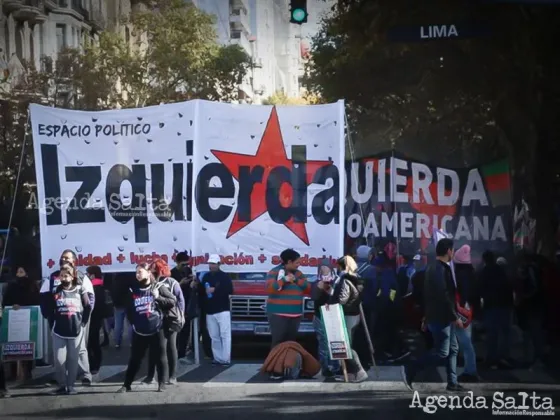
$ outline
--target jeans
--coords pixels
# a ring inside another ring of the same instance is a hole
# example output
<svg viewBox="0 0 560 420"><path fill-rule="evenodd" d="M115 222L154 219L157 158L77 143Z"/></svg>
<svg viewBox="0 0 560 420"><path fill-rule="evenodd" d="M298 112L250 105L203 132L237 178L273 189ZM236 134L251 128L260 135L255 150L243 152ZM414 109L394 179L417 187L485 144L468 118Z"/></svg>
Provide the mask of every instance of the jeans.
<svg viewBox="0 0 560 420"><path fill-rule="evenodd" d="M132 327L126 320L126 310L123 308L114 308L114 320L115 324L114 331L114 335L115 345L119 346L121 345L124 332L124 327L125 321L128 325L128 336L130 341L132 341L133 334Z"/></svg>
<svg viewBox="0 0 560 420"><path fill-rule="evenodd" d="M462 352L465 363L464 374L477 376L476 354L474 347L472 343L472 323L466 328L456 328L455 331L461 352Z"/></svg>
<svg viewBox="0 0 560 420"><path fill-rule="evenodd" d="M177 340L178 358L180 359L186 357L188 349L191 340L191 325L193 321L187 319L182 330L178 333Z"/></svg>
<svg viewBox="0 0 560 420"><path fill-rule="evenodd" d="M358 355L353 346L353 339L354 333L357 327L360 323L360 315L354 315L350 316L345 314L344 319L348 335L350 347L353 355L352 359L347 359L346 362L348 368L348 372L352 374L357 374L364 370Z"/></svg>
<svg viewBox="0 0 560 420"><path fill-rule="evenodd" d="M543 361L545 354L545 348L546 344L545 335L543 327L543 318L541 314L536 313L528 316L525 320L527 328L523 329L523 348L525 361L530 364L534 364L538 360Z"/></svg>
<svg viewBox="0 0 560 420"><path fill-rule="evenodd" d="M336 372L340 370L340 362L337 360L331 360L328 345L328 341L327 337L322 320L320 317L315 316L313 319L313 323L314 329L316 333L318 344L318 354L321 367L323 373L330 372Z"/></svg>
<svg viewBox="0 0 560 420"><path fill-rule="evenodd" d="M487 348L487 363L496 363L501 360L509 358L509 349L511 342L512 312L509 308L486 308L484 314L485 320Z"/></svg>
<svg viewBox="0 0 560 420"><path fill-rule="evenodd" d="M206 315L207 328L211 339L212 352L214 357L214 360L219 363L230 363L231 359L231 315L230 311L224 311L219 313Z"/></svg>
<svg viewBox="0 0 560 420"><path fill-rule="evenodd" d="M428 328L432 335L434 342L434 346L432 350L428 352L422 357L407 366L410 372L410 376L411 380L415 377L417 373L426 368L438 367L444 365L446 368L448 386L457 384L457 357L459 350L458 340L455 332L456 328L454 324L447 324L429 323Z"/></svg>

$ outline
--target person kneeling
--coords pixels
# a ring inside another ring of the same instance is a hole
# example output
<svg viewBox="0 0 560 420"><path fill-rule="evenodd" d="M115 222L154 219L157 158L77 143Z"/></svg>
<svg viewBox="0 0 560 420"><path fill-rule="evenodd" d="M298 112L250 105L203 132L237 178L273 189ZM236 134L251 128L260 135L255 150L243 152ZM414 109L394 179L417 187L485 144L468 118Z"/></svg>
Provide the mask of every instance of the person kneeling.
<svg viewBox="0 0 560 420"><path fill-rule="evenodd" d="M262 373L268 374L271 379L279 380L282 379L295 379L312 378L320 372L321 368L320 363L298 343L293 341L288 341L276 345L271 351L265 361L261 369Z"/></svg>
<svg viewBox="0 0 560 420"><path fill-rule="evenodd" d="M149 349L153 359L157 361L156 366L159 384L158 392L165 391L165 385L169 380L169 368L167 358L167 342L163 328L164 312L174 307L176 300L175 296L165 287L159 287L152 275L148 264L141 264L137 266L136 275L138 282L129 289L129 302L127 308L127 317L133 328L133 332L131 353L124 383L118 392L129 392L133 381L140 367L146 352Z"/></svg>

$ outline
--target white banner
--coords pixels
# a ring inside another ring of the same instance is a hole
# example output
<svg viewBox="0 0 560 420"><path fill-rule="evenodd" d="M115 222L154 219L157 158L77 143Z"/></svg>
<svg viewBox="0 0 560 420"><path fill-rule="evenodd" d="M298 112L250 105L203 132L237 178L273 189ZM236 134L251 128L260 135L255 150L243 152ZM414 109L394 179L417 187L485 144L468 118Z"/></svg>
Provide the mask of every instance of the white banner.
<svg viewBox="0 0 560 420"><path fill-rule="evenodd" d="M222 104L199 100L139 109L96 112L73 111L33 105L31 109L38 191L36 206L40 208L40 220L43 276L53 271L63 250L72 249L78 256L80 266L99 265L106 272L134 271L136 264L161 257L171 262L177 251L192 251L195 265L205 265L208 254L219 253L225 270L231 272L263 272L278 264L280 251L292 247L302 254L302 272L316 273L317 259L337 258L343 254L344 161L344 103L316 106L278 107Z"/></svg>
<svg viewBox="0 0 560 420"><path fill-rule="evenodd" d="M159 257L171 262L175 252L191 248L192 192L192 177L189 173L193 167L195 102L189 102L136 109L92 112L74 111L34 105L30 107L33 132L38 198L35 204L39 209L43 277L57 268L62 250L71 249L77 254L79 266L99 265L105 272L134 271L137 264Z"/></svg>
<svg viewBox="0 0 560 420"><path fill-rule="evenodd" d="M200 101L195 158L198 175L196 200L198 211L193 222L194 255L197 263L204 264L208 254L216 253L222 256L226 271L265 271L280 263L279 254L287 248L294 248L302 255L301 268L302 272L316 273L318 259L325 257L336 258L343 254L344 176L344 106L342 101L335 104L315 106L285 106L281 107L241 105Z"/></svg>

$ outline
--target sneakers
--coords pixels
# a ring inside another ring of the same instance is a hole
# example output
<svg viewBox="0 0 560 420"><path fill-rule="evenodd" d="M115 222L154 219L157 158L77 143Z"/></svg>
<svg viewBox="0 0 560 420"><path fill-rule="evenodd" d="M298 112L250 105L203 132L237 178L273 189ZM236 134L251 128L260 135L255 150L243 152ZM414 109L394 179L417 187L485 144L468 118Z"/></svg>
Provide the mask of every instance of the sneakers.
<svg viewBox="0 0 560 420"><path fill-rule="evenodd" d="M72 387L67 389L67 395L76 395L77 393L77 391Z"/></svg>
<svg viewBox="0 0 560 420"><path fill-rule="evenodd" d="M456 392L460 393L463 392L467 392L468 390L459 384L457 383L455 384L448 384L446 388L447 391L452 392Z"/></svg>
<svg viewBox="0 0 560 420"><path fill-rule="evenodd" d="M154 383L153 378L149 378L147 377L145 378L140 382L144 385L150 385Z"/></svg>
<svg viewBox="0 0 560 420"><path fill-rule="evenodd" d="M354 383L360 383L365 381L368 379L368 375L366 371L364 370L360 370L355 376L355 378L351 381Z"/></svg>
<svg viewBox="0 0 560 420"><path fill-rule="evenodd" d="M413 385L412 387L413 380L413 376L411 372L410 373L410 368L405 365L404 365L402 366L401 367L401 374L403 381L405 385L409 391L413 391Z"/></svg>
<svg viewBox="0 0 560 420"><path fill-rule="evenodd" d="M87 378L83 378L82 381L82 386L87 387L91 387L92 385L92 380Z"/></svg>
<svg viewBox="0 0 560 420"><path fill-rule="evenodd" d="M124 393L131 392L132 390L130 386L123 386L116 392L119 393Z"/></svg>
<svg viewBox="0 0 560 420"><path fill-rule="evenodd" d="M66 387L60 387L50 393L52 395L57 396L61 395L65 395L67 394L67 390Z"/></svg>
<svg viewBox="0 0 560 420"><path fill-rule="evenodd" d="M0 399L5 398L10 398L11 396L8 390L7 389L4 389L0 390Z"/></svg>
<svg viewBox="0 0 560 420"><path fill-rule="evenodd" d="M161 383L158 385L158 389L157 392L162 392L166 391L167 387L166 388L166 384Z"/></svg>
<svg viewBox="0 0 560 420"><path fill-rule="evenodd" d="M273 373L269 375L269 378L272 380L282 380L283 378L283 376L279 374Z"/></svg>
<svg viewBox="0 0 560 420"><path fill-rule="evenodd" d="M177 379L175 378L170 378L168 382L166 383L169 385L176 385L177 383Z"/></svg>

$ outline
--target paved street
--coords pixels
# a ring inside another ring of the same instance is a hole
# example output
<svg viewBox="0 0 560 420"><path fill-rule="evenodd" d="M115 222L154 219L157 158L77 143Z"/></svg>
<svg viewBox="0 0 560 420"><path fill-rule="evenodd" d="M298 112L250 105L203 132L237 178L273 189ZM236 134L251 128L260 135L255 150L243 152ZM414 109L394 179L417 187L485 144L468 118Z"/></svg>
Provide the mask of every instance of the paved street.
<svg viewBox="0 0 560 420"><path fill-rule="evenodd" d="M2 418L19 419L53 419L57 417L68 419L163 419L186 418L206 420L231 419L264 418L268 420L294 418L305 413L306 419L339 420L361 415L393 415L400 419L415 418L426 414L419 408L410 408L413 396L403 385L399 366L379 366L379 378L373 369L369 371L369 380L360 384L331 383L320 376L310 380L272 382L258 372L268 349L268 343L238 342L233 351L234 364L227 368L211 366L208 359L203 359L200 365L179 365L178 385L169 388L165 393L156 393L156 386L141 385L138 381L133 387L134 393L117 395L115 391L122 385L130 348L126 344L119 350L109 347L104 349L105 361L91 388L77 387L79 394L75 396L54 397L47 394L51 390L44 385L53 376L50 368L35 369L35 379L12 389L13 398L0 402ZM555 370L542 367L533 370L515 369L508 371L480 371L485 383L469 386L475 396L487 396L489 408L493 392L502 391L515 396L518 391L534 392L539 396L551 396L556 406L560 406L560 377ZM444 370L426 371L415 386L423 396L444 395ZM458 420L476 414L477 418L492 418L492 408L478 410L439 408L430 418L448 418L452 414ZM137 381L145 376L145 365Z"/></svg>

